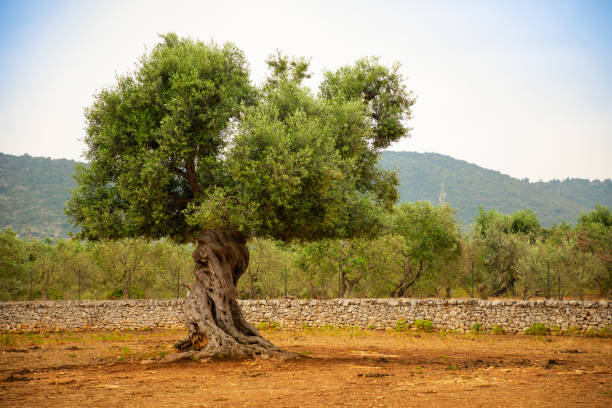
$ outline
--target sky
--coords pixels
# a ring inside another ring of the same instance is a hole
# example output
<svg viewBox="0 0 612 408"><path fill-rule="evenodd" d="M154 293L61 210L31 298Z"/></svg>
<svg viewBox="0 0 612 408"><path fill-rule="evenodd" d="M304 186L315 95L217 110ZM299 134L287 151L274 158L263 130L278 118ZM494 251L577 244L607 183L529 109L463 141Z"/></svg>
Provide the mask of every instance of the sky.
<svg viewBox="0 0 612 408"><path fill-rule="evenodd" d="M254 83L261 83L266 73L265 58L279 49L286 54L311 58L312 77L307 84L316 90L324 69L333 70L365 56L378 56L384 64L401 63L407 86L418 97L413 112L411 137L398 142L389 149L399 151L436 152L530 181L572 178L601 179L612 178L612 1L468 1L232 1L130 1L14 1L0 0L0 153L83 160L84 110L102 88L113 86L116 76L133 71L139 58L159 40L158 34L169 32L203 41L233 42L246 53Z"/></svg>

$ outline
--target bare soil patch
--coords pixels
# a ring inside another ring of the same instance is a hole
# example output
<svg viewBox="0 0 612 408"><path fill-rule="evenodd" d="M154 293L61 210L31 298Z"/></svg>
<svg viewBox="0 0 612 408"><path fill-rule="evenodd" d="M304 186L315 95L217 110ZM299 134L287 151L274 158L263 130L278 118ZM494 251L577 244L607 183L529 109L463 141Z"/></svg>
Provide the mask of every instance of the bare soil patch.
<svg viewBox="0 0 612 408"><path fill-rule="evenodd" d="M159 363L158 359L172 350L171 345L185 335L185 331L44 333L3 334L0 349L0 407L152 407L423 407L532 407L608 407L612 405L612 339L509 335L390 332L328 328L296 331L264 330L264 336L280 346L304 356L295 360L190 361L170 364Z"/></svg>

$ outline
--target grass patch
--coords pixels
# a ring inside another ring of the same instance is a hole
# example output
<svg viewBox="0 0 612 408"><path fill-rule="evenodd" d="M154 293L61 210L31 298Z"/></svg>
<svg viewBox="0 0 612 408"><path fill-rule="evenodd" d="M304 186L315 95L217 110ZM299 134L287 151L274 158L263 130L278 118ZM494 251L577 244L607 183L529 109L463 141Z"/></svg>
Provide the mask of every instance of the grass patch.
<svg viewBox="0 0 612 408"><path fill-rule="evenodd" d="M608 326L607 326L600 328L596 328L592 327L588 329L585 333L586 338L587 337L595 337L608 338L612 338L612 329Z"/></svg>
<svg viewBox="0 0 612 408"><path fill-rule="evenodd" d="M94 334L90 334L90 341L125 341L130 340L134 337L131 333L123 332L107 332L109 333Z"/></svg>
<svg viewBox="0 0 612 408"><path fill-rule="evenodd" d="M260 322L255 326L260 330L277 330L281 329L281 325L279 323L272 321L263 321L265 322Z"/></svg>
<svg viewBox="0 0 612 408"><path fill-rule="evenodd" d="M1 335L0 336L0 345L7 346L14 346L17 344L17 340L16 336L11 333L6 333Z"/></svg>
<svg viewBox="0 0 612 408"><path fill-rule="evenodd" d="M409 328L409 324L407 323L405 319L400 319L398 320L397 321L394 330L398 332L404 332Z"/></svg>
<svg viewBox="0 0 612 408"><path fill-rule="evenodd" d="M546 335L549 331L549 330L546 325L545 325L541 323L535 323L530 327L524 330L525 334L537 336L542 336Z"/></svg>
<svg viewBox="0 0 612 408"><path fill-rule="evenodd" d="M578 336L581 332L581 330L579 328L572 326L563 332L564 335L569 336Z"/></svg>
<svg viewBox="0 0 612 408"><path fill-rule="evenodd" d="M418 319L414 321L414 327L418 329L419 331L428 332L432 332L433 330L433 323L429 320L424 320Z"/></svg>

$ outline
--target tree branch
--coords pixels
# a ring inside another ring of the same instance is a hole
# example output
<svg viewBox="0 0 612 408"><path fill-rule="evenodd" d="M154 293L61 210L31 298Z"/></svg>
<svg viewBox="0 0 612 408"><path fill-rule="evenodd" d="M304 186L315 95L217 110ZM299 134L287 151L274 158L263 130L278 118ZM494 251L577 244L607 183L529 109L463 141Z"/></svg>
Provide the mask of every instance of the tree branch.
<svg viewBox="0 0 612 408"><path fill-rule="evenodd" d="M174 201L174 202L176 205L180 205L188 203L192 201L193 201L194 198L192 197L186 198L188 197L178 197L172 194L168 194L167 197Z"/></svg>
<svg viewBox="0 0 612 408"><path fill-rule="evenodd" d="M195 167L195 161L193 157L189 158L186 168L187 172L187 180L191 188L194 195L201 193L201 187L199 183Z"/></svg>
<svg viewBox="0 0 612 408"><path fill-rule="evenodd" d="M198 194L202 191L197 175L195 167L195 160L192 156L187 160L186 170L182 170L182 169L172 164L168 167L172 172L180 176L185 179L188 183L194 195L194 196Z"/></svg>
<svg viewBox="0 0 612 408"><path fill-rule="evenodd" d="M171 171L180 176L181 176L187 180L188 178L188 176L186 172L177 167L173 165L170 165L169 168Z"/></svg>

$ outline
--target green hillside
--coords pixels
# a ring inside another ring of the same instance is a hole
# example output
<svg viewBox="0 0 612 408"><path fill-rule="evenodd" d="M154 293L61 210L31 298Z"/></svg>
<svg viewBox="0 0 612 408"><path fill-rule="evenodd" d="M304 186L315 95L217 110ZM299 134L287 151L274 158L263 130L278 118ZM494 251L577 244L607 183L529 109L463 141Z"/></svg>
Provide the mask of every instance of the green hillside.
<svg viewBox="0 0 612 408"><path fill-rule="evenodd" d="M33 157L28 155L14 156L0 153L0 230L8 228L18 232L21 237L32 236L66 237L71 229L63 212L63 206L69 195L68 190L74 187L74 181L72 175L76 161L62 159L56 160L47 158Z"/></svg>
<svg viewBox="0 0 612 408"><path fill-rule="evenodd" d="M472 221L480 205L487 209L495 209L503 213L511 213L517 210L529 208L535 212L543 225L547 226L564 221L574 224L581 212L591 211L596 203L612 207L612 183L611 179L591 181L583 179L569 179L558 181L530 183L526 180L521 180L459 160L446 156L434 153L396 152L385 151L380 162L382 168L397 169L401 184L400 191L402 201L427 200L435 204L439 200L442 182L446 193L445 201L458 210L458 215L466 224Z"/></svg>
<svg viewBox="0 0 612 408"><path fill-rule="evenodd" d="M459 217L467 224L474 218L479 204L487 209L496 209L504 213L511 213L519 209L531 208L538 216L543 225L548 226L565 220L573 224L581 211L591 211L596 203L612 207L612 181L608 179L602 182L577 179L558 181L531 183L449 157L432 153L396 152L383 152L380 164L383 168L397 169L401 181L400 192L402 201L427 200L437 204L440 195L441 183L445 186L446 196L445 201L458 210ZM71 175L76 162L71 160L8 155L0 153L0 229L11 228L22 236L37 236L66 237L71 229L63 213L63 206L74 183Z"/></svg>

